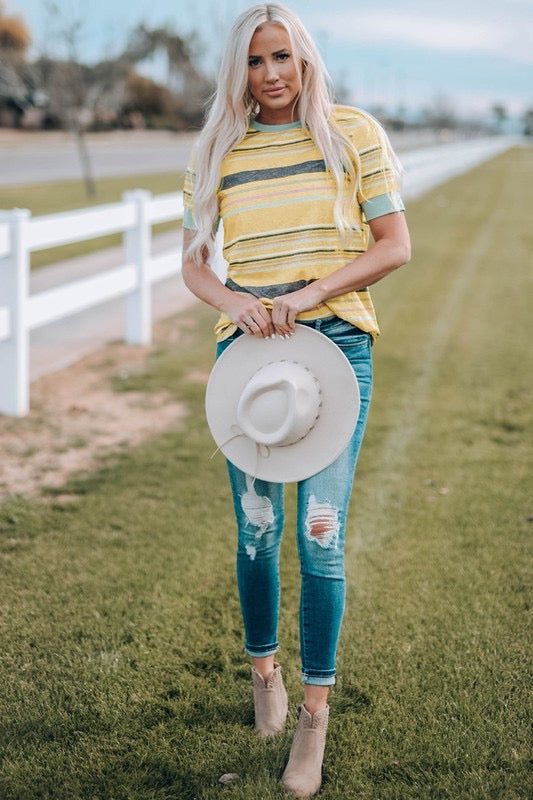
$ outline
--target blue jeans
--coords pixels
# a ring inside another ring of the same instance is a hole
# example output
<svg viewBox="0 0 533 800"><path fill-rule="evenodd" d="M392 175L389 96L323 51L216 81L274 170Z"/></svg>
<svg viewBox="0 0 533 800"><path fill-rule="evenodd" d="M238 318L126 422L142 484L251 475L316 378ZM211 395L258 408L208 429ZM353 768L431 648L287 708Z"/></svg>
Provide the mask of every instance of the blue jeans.
<svg viewBox="0 0 533 800"><path fill-rule="evenodd" d="M297 517L296 528L301 577L300 620L300 648L303 683L328 686L335 683L336 652L345 603L344 541L346 519L356 464L366 425L372 389L371 336L337 317L308 323L326 335L340 347L352 365L358 380L361 398L360 412L354 433L346 449L331 465L297 485ZM245 649L253 658L275 654L279 647L277 635L280 598L279 555L284 523L283 485L251 478L228 461L228 467L238 529L237 577L246 638ZM217 358L237 336L239 332L218 345Z"/></svg>

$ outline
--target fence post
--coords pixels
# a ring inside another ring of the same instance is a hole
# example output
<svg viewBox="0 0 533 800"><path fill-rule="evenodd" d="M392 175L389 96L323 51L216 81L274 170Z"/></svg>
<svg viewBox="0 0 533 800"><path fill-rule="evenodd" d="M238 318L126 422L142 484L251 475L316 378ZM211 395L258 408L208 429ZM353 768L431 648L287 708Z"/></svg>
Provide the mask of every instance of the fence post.
<svg viewBox="0 0 533 800"><path fill-rule="evenodd" d="M122 200L135 204L136 214L135 227L125 231L124 240L126 263L135 265L137 277L136 289L128 295L127 304L125 341L130 344L150 344L152 335L151 287L148 277L148 266L150 255L151 233L151 226L148 214L148 204L152 197L151 193L143 190L136 190L122 194Z"/></svg>
<svg viewBox="0 0 533 800"><path fill-rule="evenodd" d="M10 225L10 252L7 257L0 259L0 305L6 305L8 309L10 337L0 342L0 413L15 416L25 416L29 410L29 334L27 320L27 303L29 280L29 231L30 211L26 209L16 209L0 213L0 220Z"/></svg>

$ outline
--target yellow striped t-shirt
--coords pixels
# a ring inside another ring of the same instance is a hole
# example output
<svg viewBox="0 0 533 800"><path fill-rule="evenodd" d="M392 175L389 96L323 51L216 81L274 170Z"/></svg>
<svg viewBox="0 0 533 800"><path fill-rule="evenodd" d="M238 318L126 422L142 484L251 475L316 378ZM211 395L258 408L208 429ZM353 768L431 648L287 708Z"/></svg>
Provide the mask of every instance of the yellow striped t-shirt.
<svg viewBox="0 0 533 800"><path fill-rule="evenodd" d="M361 228L343 239L334 223L335 179L326 169L321 152L299 122L282 125L263 125L252 120L243 139L221 162L221 180L217 194L219 213L224 225L224 256L228 262L227 285L234 290L251 292L270 308L275 297L298 289L335 271L366 251L369 243L369 219L404 209L393 169L375 123L366 113L354 108L334 106L333 120L351 140L360 155L361 167L358 201L353 217ZM360 289L329 299L315 308L297 315L301 322L335 315L376 336L380 331L368 289ZM187 170L184 183L185 227L194 229L194 157ZM219 342L231 335L237 329L228 317L222 314L215 328Z"/></svg>

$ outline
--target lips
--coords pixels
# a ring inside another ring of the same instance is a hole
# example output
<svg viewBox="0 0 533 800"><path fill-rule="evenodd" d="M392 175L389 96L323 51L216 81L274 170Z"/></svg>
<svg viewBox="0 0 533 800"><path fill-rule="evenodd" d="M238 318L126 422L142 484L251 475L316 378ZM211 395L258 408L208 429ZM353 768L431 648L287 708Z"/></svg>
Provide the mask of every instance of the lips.
<svg viewBox="0 0 533 800"><path fill-rule="evenodd" d="M285 88L284 86L274 88L265 90L265 94L270 95L268 96L274 97L278 96L283 92Z"/></svg>

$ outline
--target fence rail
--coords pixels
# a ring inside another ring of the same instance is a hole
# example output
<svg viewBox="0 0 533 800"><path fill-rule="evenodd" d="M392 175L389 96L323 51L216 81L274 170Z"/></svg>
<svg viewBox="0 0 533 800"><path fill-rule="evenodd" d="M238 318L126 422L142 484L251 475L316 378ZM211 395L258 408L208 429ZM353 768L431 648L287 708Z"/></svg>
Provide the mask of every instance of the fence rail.
<svg viewBox="0 0 533 800"><path fill-rule="evenodd" d="M29 411L29 333L34 329L117 297L126 296L125 342L132 344L149 344L151 340L151 285L156 281L178 274L180 270L180 252L175 249L156 256L150 256L152 224L183 219L183 201L181 192L152 197L149 192L137 190L123 194L121 202L85 209L31 218L29 210L21 209L0 212L0 414L23 416ZM40 250L102 236L113 233L123 233L124 261L122 266L34 294L29 295L30 253Z"/></svg>

